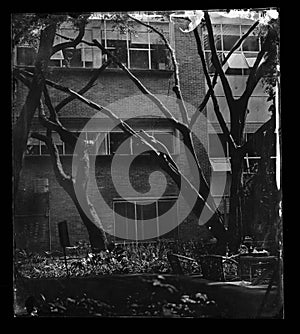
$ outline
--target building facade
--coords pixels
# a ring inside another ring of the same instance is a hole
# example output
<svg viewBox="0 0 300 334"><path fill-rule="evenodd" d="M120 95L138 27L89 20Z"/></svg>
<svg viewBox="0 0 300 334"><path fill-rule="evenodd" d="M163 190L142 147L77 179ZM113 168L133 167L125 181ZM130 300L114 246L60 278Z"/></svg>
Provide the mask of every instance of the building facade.
<svg viewBox="0 0 300 334"><path fill-rule="evenodd" d="M160 239L206 239L210 237L206 227L200 226L191 212L181 219L183 208L178 200L179 191L169 176L162 174L158 165L147 153L137 155L137 144L117 127L112 128L108 118L75 99L60 110L59 116L63 125L70 130L80 132L87 140L102 139L98 150L90 151L91 161L91 171L96 177L97 189L90 189L91 200L98 201L95 192L99 191L107 205L100 210L99 217L109 232L109 238L118 242L123 242L122 238L116 238L117 228L123 236L129 227L126 216L136 221L135 233L138 239L143 235L143 223L156 216L156 232ZM87 232L72 201L55 179L46 146L40 141L30 138L28 144L20 184L18 198L14 206L16 247L37 251L59 249L59 241L57 223L67 219L71 244L81 240L88 240ZM95 16L87 25L84 40L89 41L96 39L119 58L150 91L161 99L177 119L182 119L173 93L174 79L170 57L162 41L157 34L140 25L132 24L132 31L123 32L116 27L114 22ZM123 71L112 63L99 77L95 86L84 95L95 103L109 108L120 118L127 121L136 130L144 130L165 144L178 166L187 176L193 174L188 165L184 147L177 130L171 127L158 109L139 90ZM208 183L213 172L215 179L227 177L226 189L218 189L218 182L210 191L220 205L220 209L227 220L230 179L230 164L228 160L228 150L214 113L210 100L203 114L192 127L195 135L195 150ZM176 52L182 92L190 116L196 111L207 90L194 36L183 32L178 24L153 16L148 16L146 21L163 32ZM107 58L98 48L81 43L77 48L54 54L51 58L49 69L49 79L78 91L87 83L95 69L100 67ZM260 48L258 36L250 36L228 63L226 71L235 96L239 96L245 86L247 75ZM244 19L229 20L221 15L212 15L213 28L217 36L216 47L221 56L230 50L236 40L252 25L253 21ZM268 119L268 107L263 87L259 85L250 100L245 134L249 136ZM53 138L57 145L65 171L72 172L73 148L66 146L55 132ZM34 63L34 54L30 46L17 47L14 61L19 67L31 68ZM112 162L117 153L120 166L132 160L129 170L129 180L133 189L129 192L127 179L117 175L117 185L112 178ZM161 215L175 205L173 220L179 225L168 233L160 235ZM223 90L218 82L216 89L216 94L226 121L230 121ZM25 101L27 89L18 82L15 110L16 115ZM54 43L63 42L63 36L73 38L77 33L69 25L62 25ZM53 105L57 105L66 95L49 87ZM203 45L209 63L209 50L206 31L201 29ZM245 172L250 171L250 166L258 157L247 157L245 159ZM161 187L162 183L165 187L162 196L151 193L152 187ZM45 132L35 117L31 130ZM217 141L221 141L223 145L220 151ZM117 150L123 141L122 152ZM209 65L211 73L213 68Z"/></svg>

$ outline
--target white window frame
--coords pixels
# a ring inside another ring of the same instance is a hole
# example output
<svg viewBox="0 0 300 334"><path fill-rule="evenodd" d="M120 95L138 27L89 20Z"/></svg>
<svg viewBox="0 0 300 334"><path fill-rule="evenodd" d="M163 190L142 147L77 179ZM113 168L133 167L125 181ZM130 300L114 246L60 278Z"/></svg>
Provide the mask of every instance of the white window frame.
<svg viewBox="0 0 300 334"><path fill-rule="evenodd" d="M243 42L242 44L239 48L239 49L234 52L234 54L240 54L244 56L245 60L248 63L246 59L248 58L243 54L247 53L251 54L252 52L254 56L253 58L256 58L258 54L261 49L261 40L262 39L258 38L258 51L244 51L243 48ZM221 45L221 50L217 50L217 53L221 53L223 57L231 51L229 50L224 50L224 40L223 36L224 36L223 30L223 26L225 26L229 24L227 24L217 23L220 27ZM242 26L248 26L250 29L251 25L245 24L235 24L233 23L229 25L231 25L239 26L239 35L233 35L235 36L239 36L239 38L241 38L243 34L242 33ZM204 37L202 42L203 46L203 51L204 49L205 54L210 54L211 50L205 48ZM242 69L242 74L240 75L246 75L245 71L246 70ZM202 34L208 36L207 31L206 33L204 29ZM252 35L250 34L250 36L254 36ZM211 71L208 72L212 73Z"/></svg>
<svg viewBox="0 0 300 334"><path fill-rule="evenodd" d="M166 200L167 201L175 201L176 209L176 218L178 223L178 197L174 196L168 196L160 198L151 197L135 198L137 197L129 198L131 197L121 199L119 198L114 198L113 201L113 209L114 213L113 218L113 231L115 236L115 232L116 222L115 211L114 207L116 203L126 203L126 201L129 201L134 204L135 216L135 235L137 240L138 233L137 224L138 224L137 220L137 204L148 201L152 200L151 201L155 200L156 206L155 204L156 210L156 215L157 235L158 233L157 240L161 239L160 238L159 234L159 216L157 215L158 211L158 204L160 200L162 201ZM128 238L128 225L126 222L126 235ZM143 224L142 226L142 235L144 235ZM124 242L125 243L126 243L127 238ZM128 242L133 242L131 241L127 241Z"/></svg>
<svg viewBox="0 0 300 334"><path fill-rule="evenodd" d="M153 50L151 42L150 33L151 32L147 31L147 36L148 42L147 40L148 47L146 48L142 48L130 47L129 40L130 42L130 37L128 31L126 33L126 39L127 59L127 64L129 69L131 69L152 70L152 65L151 67L152 60L151 51ZM132 68L130 62L130 51L148 51L148 68ZM107 33L105 32L109 29L107 29L106 20L104 20L103 28L104 32L104 46L109 50L113 50L116 48L112 47L107 47ZM163 23L167 25L168 25L168 34L169 40L171 35L170 32L170 23L168 22ZM105 59L107 59L107 55L104 55ZM147 25L151 22L147 21ZM171 39L169 42L172 43Z"/></svg>
<svg viewBox="0 0 300 334"><path fill-rule="evenodd" d="M150 135L155 137L155 134L159 133L164 134L171 134L173 142L172 141L173 150L169 153L172 155L178 154L177 149L177 145L175 144L175 140L177 140L177 133L171 130L161 130L157 129L159 130L146 130L144 131ZM112 155L110 148L110 137L111 133L121 133L124 131L120 130L119 131L115 130L117 131L111 131L108 135L109 148L108 149L108 155ZM133 148L133 138L132 136L129 138L130 142L130 155L135 155ZM129 155L127 154L120 154L123 155Z"/></svg>
<svg viewBox="0 0 300 334"><path fill-rule="evenodd" d="M95 63L96 53L98 53L101 60L101 50L95 47L92 47L87 45L83 43L81 43L77 46L76 50L80 50L81 56L82 66L75 66L77 67L72 66L71 68L96 68L99 66L95 66ZM87 61L83 60L82 54L88 49L92 49L92 66L86 66L86 62ZM55 67L59 67L59 68L63 67L63 56L60 58L51 59L54 55L50 58L50 62L52 60L59 60L59 66L51 65L51 64L48 66ZM85 28L86 33L88 30L91 34L92 38L93 39L101 36L94 36L94 30L92 27L90 27ZM72 28L64 27L57 30L59 34L64 36L64 30L73 30ZM54 45L56 45L66 41L68 41L59 36L56 36L58 40L57 44ZM58 51L62 56L62 50Z"/></svg>
<svg viewBox="0 0 300 334"><path fill-rule="evenodd" d="M250 167L249 160L258 160L258 162L261 158L262 157L258 156L249 155L248 152L247 152L244 158L244 159L246 162L247 169L245 171L243 167L243 174L252 175L256 174L250 171ZM248 140L248 138L247 138L249 134L255 134L252 132L248 132L244 135L246 135L246 140ZM272 156L269 158L273 159L277 159L277 156ZM275 131L274 134L276 135Z"/></svg>
<svg viewBox="0 0 300 334"><path fill-rule="evenodd" d="M117 130L109 132L104 130L89 130L81 132L81 137L82 135L84 140L89 140L87 133L100 133L105 135L104 140L105 150L105 154L99 154L89 153L89 155L96 156L107 156L112 155L110 145L110 137L112 133L125 133L121 130ZM179 139L176 131L168 130L156 130L150 130L144 131L153 137L158 133L164 134L168 134L172 135L172 146L173 150L169 153L172 155L179 154L179 148L177 144L176 146L176 141ZM26 156L46 156L50 154L42 154L41 146L44 145L40 140L38 140L39 152L38 154L26 154ZM122 155L136 155L133 149L133 138L132 136L129 138L130 142L130 154L119 154ZM74 154L66 153L65 143L62 140L59 144L62 145L63 152L60 155L67 156L71 156Z"/></svg>

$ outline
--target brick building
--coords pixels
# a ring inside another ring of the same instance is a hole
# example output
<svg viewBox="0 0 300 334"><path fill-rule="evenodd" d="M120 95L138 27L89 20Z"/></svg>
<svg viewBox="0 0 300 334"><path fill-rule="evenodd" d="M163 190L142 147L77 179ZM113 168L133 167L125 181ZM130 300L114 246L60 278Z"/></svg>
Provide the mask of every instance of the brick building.
<svg viewBox="0 0 300 334"><path fill-rule="evenodd" d="M159 234L160 214L175 205L174 221L180 218L175 214L183 210L177 198L178 190L171 178L155 172L160 170L158 164L146 154L135 157L135 143L118 128L110 129L109 119L98 115L89 122L96 112L79 101L74 100L63 108L59 114L62 124L67 128L74 131L80 131L84 128L85 139L93 139L100 132L103 140L98 152L90 152L95 161L92 171L96 176L97 186L109 209L102 209L99 215L103 223L111 233L112 239L117 226L126 226L126 217L120 222L114 212L129 216L137 222L153 215L157 216L157 233ZM59 248L57 222L67 219L71 243L81 240L88 240L87 232L71 199L56 181L45 144L30 138L21 176L19 198L15 204L15 230L17 247L33 250L51 250ZM116 54L151 92L161 98L176 118L181 119L172 89L174 80L169 57L162 42L154 32L149 32L146 28L135 25L135 33L122 33L113 27L114 23L96 16L88 24L84 39L90 41L95 38L101 40L102 44ZM110 65L99 77L96 85L85 94L87 98L114 111L121 118L127 120L137 130L143 129L165 143L179 167L188 176L190 172L186 160L184 148L177 130L171 128L158 109L143 95L129 78L116 65ZM206 92L205 81L193 34L186 34L181 31L178 24L151 16L146 19L162 31L170 41L176 52L182 91L190 116L201 102ZM195 148L205 175L209 182L211 173L215 173L217 178L226 172L230 183L230 166L224 157L228 154L226 144L223 145L224 152L220 152L216 147L216 136L224 142L209 101L203 117L199 117L193 128L195 135ZM49 71L49 79L79 91L89 79L94 68L98 68L105 59L100 50L81 43L77 49L65 51L71 54L69 67L64 66L64 56L61 52L52 56ZM239 95L245 84L247 73L260 47L258 38L253 36L244 43L245 49L236 53L228 65L227 72L230 82L234 88L235 96ZM219 51L224 54L244 30L252 24L251 20L239 20L227 22L222 16L212 15L215 31L219 31ZM133 189L141 195L128 196L129 205L120 194L123 186L127 189L128 185L120 178L116 190L111 175L111 165L118 145L128 138L119 161L134 158L129 170L129 176ZM197 222L193 214L189 214L179 226L160 238L178 238L188 240L210 237L208 231ZM249 112L246 132L250 135L266 120L268 115L258 111L262 109L267 111L266 97L262 87L258 87L249 105ZM28 46L18 47L15 53L15 61L18 66L24 67L33 66L35 57ZM54 134L65 170L70 172L72 167L72 150L61 142L58 135ZM227 216L229 182L223 195L217 187L212 190L212 195L222 200L219 209ZM18 83L15 113L17 114L27 95L27 90L22 84ZM149 174L152 186L165 184L165 190L162 197L149 196ZM217 86L217 95L226 120L228 120L228 112L221 87ZM54 107L67 95L49 88ZM62 35L72 37L77 33L67 25L62 25L59 30ZM209 55L205 30L203 32L204 51ZM35 118L32 130L44 131ZM258 157L246 157L245 162L248 165ZM57 36L56 44L61 42L61 37ZM149 200L151 205L143 206ZM136 233L140 233L137 226ZM207 112L208 123L205 116Z"/></svg>

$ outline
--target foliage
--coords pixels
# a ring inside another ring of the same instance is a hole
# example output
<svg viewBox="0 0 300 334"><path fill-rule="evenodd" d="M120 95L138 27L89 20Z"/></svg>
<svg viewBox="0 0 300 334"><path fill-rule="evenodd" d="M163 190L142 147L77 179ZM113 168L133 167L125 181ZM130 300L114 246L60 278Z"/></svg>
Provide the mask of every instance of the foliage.
<svg viewBox="0 0 300 334"><path fill-rule="evenodd" d="M268 51L268 57L273 58L267 75L262 78L262 83L265 88L266 93L271 97L275 96L274 95L274 88L276 85L277 79L279 74L278 69L280 62L280 23L279 18L275 19L271 19L267 24L260 24L257 28L257 33L263 40L268 32L271 31L273 36L271 46Z"/></svg>
<svg viewBox="0 0 300 334"><path fill-rule="evenodd" d="M31 296L26 300L25 305L27 312L29 316L83 316L110 317L114 316L167 317L215 318L224 316L226 312L220 310L216 302L208 298L206 294L199 292L188 294L171 284L168 284L163 276L157 276L157 278L150 279L146 281L147 288L143 292L139 291L129 294L126 298L116 301L110 300L109 302L91 298L86 295L73 297L58 297L52 300L48 300L42 295L37 298Z"/></svg>
<svg viewBox="0 0 300 334"><path fill-rule="evenodd" d="M36 49L38 48L39 39L41 31L48 25L54 23L58 25L64 22L70 22L76 29L82 21L86 22L88 17L90 16L90 13L58 13L54 14L44 13L13 13L11 17L11 24L12 46L13 47L17 45L25 43L28 44Z"/></svg>
<svg viewBox="0 0 300 334"><path fill-rule="evenodd" d="M161 273L171 273L172 271L167 258L167 252L170 251L196 259L201 254L206 254L210 252L209 246L206 246L199 242L177 242L171 243L166 241L162 241L157 243L119 245L111 251L105 251L95 254L91 253L89 248L86 244L82 243L76 256L68 256L68 268L70 276L74 277L79 276L122 274ZM50 257L32 253L27 253L23 250L16 252L15 265L16 269L21 276L27 278L45 278L64 277L67 275L64 261L62 254ZM202 273L198 262L188 262L182 262L183 272L190 273Z"/></svg>

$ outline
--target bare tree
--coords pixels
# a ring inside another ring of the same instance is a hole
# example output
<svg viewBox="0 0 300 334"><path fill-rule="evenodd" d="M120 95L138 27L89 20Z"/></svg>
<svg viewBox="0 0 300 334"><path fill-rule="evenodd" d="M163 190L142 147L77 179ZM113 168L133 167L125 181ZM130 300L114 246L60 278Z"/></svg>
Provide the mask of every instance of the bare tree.
<svg viewBox="0 0 300 334"><path fill-rule="evenodd" d="M91 245L95 248L102 249L106 247L106 237L102 227L101 221L89 200L87 193L87 188L89 165L89 157L87 151L87 145L84 141L80 143L79 165L77 175L67 175L64 171L56 148L51 137L51 131L56 131L63 142L72 146L79 140L78 136L62 126L58 118L58 112L68 103L75 99L79 100L90 107L105 114L112 120L125 132L134 137L149 148L159 165L173 180L181 190L183 196L190 204L190 198L197 198L196 203L190 207L197 217L199 218L204 207L212 213L212 217L206 225L217 239L216 253L225 254L227 243L227 232L224 226L223 218L210 195L210 188L205 178L196 155L192 138L191 126L195 121L211 95L217 117L231 147L230 152L234 181L232 182L231 191L230 231L233 239L235 231L240 231L237 227L239 223L239 200L241 165L243 156L249 144L242 143L242 136L245 123L247 102L257 83L264 73L259 64L262 57L267 50L267 46L263 47L265 51L260 53L254 65L256 74L250 74L246 90L242 97L237 101L233 99L232 93L215 50L211 25L209 15L205 12L205 19L208 29L212 52L212 60L217 71L212 83L207 71L199 35L197 29L194 31L199 53L208 85L209 91L196 113L189 120L180 87L178 65L176 59L176 55L169 42L157 29L131 16L129 18L151 29L160 35L170 52L173 66L175 82L173 89L181 112L182 122L175 118L165 105L153 94L149 91L137 77L114 55L96 40L89 42L80 39L82 43L97 47L107 54L109 60L117 64L140 90L144 94L156 105L172 126L178 130L182 135L185 146L192 154L192 160L188 160L189 164L196 162L201 184L201 189L197 189L181 172L165 146L145 132L136 132L125 122L120 119L110 110L84 97L83 94L90 89L98 76L106 68L107 63L96 73L89 83L78 92L49 80L45 78L43 89L44 97L50 116L46 116L41 98L38 99L39 109L39 118L41 123L47 130L47 137L34 132L33 137L45 142L49 150L55 174L59 183L66 191L72 199L89 233ZM213 89L219 74L227 99L231 107L231 115L234 119L231 123L231 130L228 129L218 105ZM51 99L47 90L47 85L71 95L54 107L52 106ZM28 84L32 84L35 75L25 70L15 69L15 74L17 78ZM87 211L81 207L74 191L74 185L81 187L81 191ZM67 42L61 45L62 50L77 39L65 38ZM245 37L244 35L227 57L235 50ZM57 51L57 47L53 47L52 54ZM249 35L255 25L245 35ZM89 212L88 216L83 212Z"/></svg>
<svg viewBox="0 0 300 334"><path fill-rule="evenodd" d="M243 160L247 152L252 149L254 140L263 132L265 128L273 124L274 118L271 118L267 123L257 130L252 139L246 142L244 134L246 121L248 110L248 101L259 81L271 71L276 63L278 34L276 30L269 26L267 33L263 38L262 46L260 51L250 72L245 89L241 97L235 99L228 81L223 69L222 65L226 62L230 55L221 63L216 50L212 26L209 14L205 10L204 17L208 35L211 52L211 59L216 71L213 79L213 83L217 83L215 79L219 76L225 95L230 114L230 130L228 128L219 109L218 103L213 90L213 85L207 70L207 67L203 53L201 40L197 29L193 29L203 67L210 94L213 102L215 112L219 123L229 145L229 155L231 159L232 183L231 181L230 196L229 227L229 247L232 252L236 252L242 237L241 232L242 216L241 209L242 187L242 180ZM236 48L239 42L232 48ZM252 28L258 24L257 21ZM204 108L202 104L199 108Z"/></svg>

